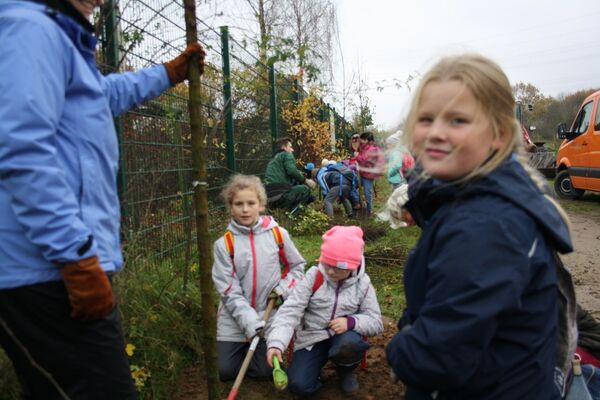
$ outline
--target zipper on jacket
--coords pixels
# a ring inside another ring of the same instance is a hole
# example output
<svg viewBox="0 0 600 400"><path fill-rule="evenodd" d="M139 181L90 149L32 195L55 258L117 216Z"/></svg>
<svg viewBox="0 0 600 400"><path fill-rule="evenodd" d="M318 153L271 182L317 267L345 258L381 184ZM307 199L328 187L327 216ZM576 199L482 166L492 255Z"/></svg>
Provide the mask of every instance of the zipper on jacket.
<svg viewBox="0 0 600 400"><path fill-rule="evenodd" d="M337 284L337 287L335 293L335 297L334 304L330 320L333 320L334 318L337 307L338 299L339 292L341 287L343 283L343 281L339 281Z"/></svg>
<svg viewBox="0 0 600 400"><path fill-rule="evenodd" d="M256 309L256 297L257 277L256 258L256 254L254 240L253 230L251 228L249 236L252 256L252 269L253 273L252 278L252 289L251 302L251 306Z"/></svg>

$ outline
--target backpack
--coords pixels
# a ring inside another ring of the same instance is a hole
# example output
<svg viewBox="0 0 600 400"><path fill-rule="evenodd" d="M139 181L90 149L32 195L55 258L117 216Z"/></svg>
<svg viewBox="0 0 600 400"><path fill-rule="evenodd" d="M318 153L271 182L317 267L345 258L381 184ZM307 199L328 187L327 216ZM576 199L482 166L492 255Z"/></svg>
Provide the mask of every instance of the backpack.
<svg viewBox="0 0 600 400"><path fill-rule="evenodd" d="M343 186L350 187L350 191L356 189L356 176L353 170L343 165L331 165L327 166L326 170L317 177L319 184L326 194L331 189L329 188L337 186L339 187L339 196L342 196Z"/></svg>
<svg viewBox="0 0 600 400"><path fill-rule="evenodd" d="M568 392L571 381L572 369L572 364L577 343L578 332L577 327L577 307L575 295L575 291L570 271L565 266L555 249L554 256L556 264L559 314L558 323L558 335L556 345L556 364L554 370L554 383L563 399Z"/></svg>
<svg viewBox="0 0 600 400"><path fill-rule="evenodd" d="M289 263L285 254L284 247L284 242L283 235L279 226L275 226L270 230L272 230L275 240L278 246L279 257L280 263L283 267L281 275L281 279L285 278L289 272ZM233 233L229 230L227 230L224 235L224 239L227 251L231 259L234 271L235 271L234 256L234 238Z"/></svg>
<svg viewBox="0 0 600 400"><path fill-rule="evenodd" d="M319 268L318 270L317 268L317 273L312 287L311 296L321 287L324 282L324 278L322 273Z"/></svg>

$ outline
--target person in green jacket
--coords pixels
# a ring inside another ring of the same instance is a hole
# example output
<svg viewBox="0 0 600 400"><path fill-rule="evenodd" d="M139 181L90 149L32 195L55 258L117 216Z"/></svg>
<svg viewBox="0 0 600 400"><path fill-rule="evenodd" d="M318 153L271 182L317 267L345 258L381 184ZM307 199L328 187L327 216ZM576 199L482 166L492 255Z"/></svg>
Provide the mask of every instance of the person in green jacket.
<svg viewBox="0 0 600 400"><path fill-rule="evenodd" d="M288 137L284 137L277 140L275 154L268 164L266 169L265 180L265 185L267 193L269 207L274 208L282 208L294 212L299 206L308 204L315 200L310 190L317 185L312 179L308 179L297 167L293 152L292 140Z"/></svg>

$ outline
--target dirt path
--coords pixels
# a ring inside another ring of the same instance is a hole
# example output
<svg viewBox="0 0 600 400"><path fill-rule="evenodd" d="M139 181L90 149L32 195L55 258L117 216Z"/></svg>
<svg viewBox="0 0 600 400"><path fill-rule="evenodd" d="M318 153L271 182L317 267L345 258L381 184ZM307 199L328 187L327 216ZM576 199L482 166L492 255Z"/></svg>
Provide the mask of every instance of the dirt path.
<svg viewBox="0 0 600 400"><path fill-rule="evenodd" d="M578 303L591 312L596 319L600 319L600 201L598 201L596 213L592 213L573 211L568 211L572 225L572 235L575 251L562 257L564 262L570 269L574 277L575 284Z"/></svg>

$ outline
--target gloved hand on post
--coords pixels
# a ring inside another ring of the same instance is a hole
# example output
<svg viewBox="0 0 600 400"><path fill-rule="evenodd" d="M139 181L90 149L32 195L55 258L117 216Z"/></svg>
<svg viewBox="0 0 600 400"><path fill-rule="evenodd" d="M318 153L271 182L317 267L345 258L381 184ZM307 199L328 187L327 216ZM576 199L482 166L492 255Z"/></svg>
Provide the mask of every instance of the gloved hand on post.
<svg viewBox="0 0 600 400"><path fill-rule="evenodd" d="M115 308L115 302L111 285L105 272L100 266L98 256L93 256L82 260L65 263L61 271L64 283L66 287L72 308L71 316L75 319L84 321L100 319L109 314Z"/></svg>
<svg viewBox="0 0 600 400"><path fill-rule="evenodd" d="M200 75L202 75L204 71L204 62L206 54L202 46L198 43L190 43L181 54L170 61L164 64L172 87L188 78L189 65L188 65L191 57L197 54L199 63Z"/></svg>

